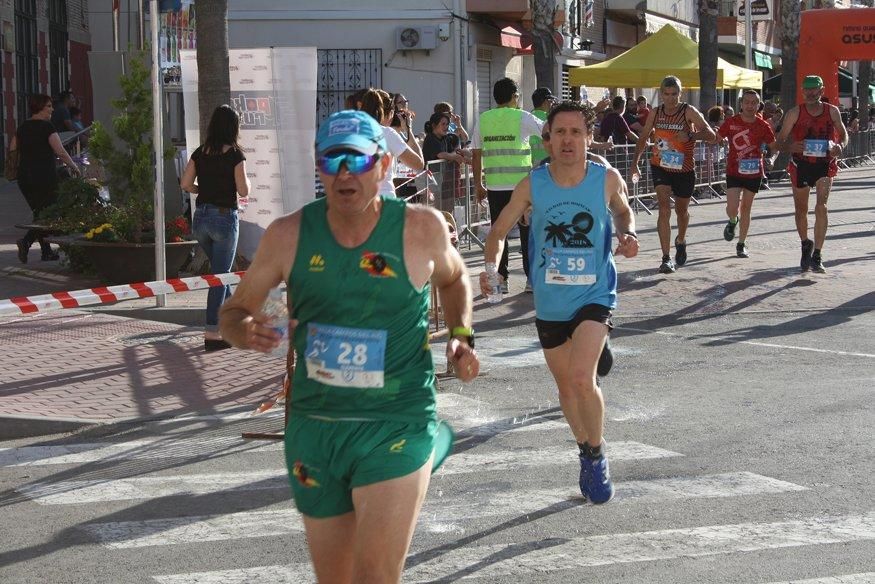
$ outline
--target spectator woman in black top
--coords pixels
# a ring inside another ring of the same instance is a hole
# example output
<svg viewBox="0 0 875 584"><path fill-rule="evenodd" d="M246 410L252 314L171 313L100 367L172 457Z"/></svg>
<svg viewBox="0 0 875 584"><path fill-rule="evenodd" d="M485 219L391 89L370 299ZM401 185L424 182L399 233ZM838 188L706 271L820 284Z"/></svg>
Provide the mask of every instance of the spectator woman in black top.
<svg viewBox="0 0 875 584"><path fill-rule="evenodd" d="M216 108L210 120L205 142L193 152L181 179L181 186L184 190L197 195L192 231L210 261L211 273L218 274L230 272L235 257L239 232L238 197L249 197L249 181L246 175L245 157L239 145L239 117L227 104ZM210 287L207 300L205 335L205 351L214 351L231 347L221 337L218 328L218 316L221 305L231 294L230 285Z"/></svg>
<svg viewBox="0 0 875 584"><path fill-rule="evenodd" d="M460 166L466 162L461 146L460 137L448 130L451 120L450 114L443 112L433 114L425 125L426 135L422 149L426 164L440 159L445 163L441 165L432 165L428 168L435 174L440 174L439 180L440 186L440 200L437 206L440 210L453 212L454 198L461 196L460 187Z"/></svg>
<svg viewBox="0 0 875 584"><path fill-rule="evenodd" d="M53 112L53 104L49 95L40 94L29 97L29 108L31 115L18 129L10 144L10 150L19 150L19 163L17 177L19 187L34 215L34 223L41 211L55 202L57 197L58 177L55 157L59 157L75 176L79 175L79 170L62 145L59 135L50 120ZM29 250L34 241L39 241L42 252L42 260L47 261L57 260L59 256L43 238L46 233L32 228L17 243L19 260L23 263L27 263Z"/></svg>

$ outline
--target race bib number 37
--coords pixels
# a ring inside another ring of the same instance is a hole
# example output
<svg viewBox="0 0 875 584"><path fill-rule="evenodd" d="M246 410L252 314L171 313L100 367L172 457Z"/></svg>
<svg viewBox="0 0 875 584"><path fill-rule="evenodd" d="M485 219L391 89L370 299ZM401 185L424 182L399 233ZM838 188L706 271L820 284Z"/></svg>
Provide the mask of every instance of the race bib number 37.
<svg viewBox="0 0 875 584"><path fill-rule="evenodd" d="M357 329L309 322L307 331L306 356L307 377L329 386L357 388L378 388L384 386L385 351L387 338L387 331L383 330Z"/></svg>
<svg viewBox="0 0 875 584"><path fill-rule="evenodd" d="M803 156L814 157L827 157L829 145L829 140L805 139L803 145Z"/></svg>
<svg viewBox="0 0 875 584"><path fill-rule="evenodd" d="M548 254L546 272L546 284L559 285L593 285L597 279L595 271L596 266L594 252L590 250L577 248L553 248L547 250Z"/></svg>

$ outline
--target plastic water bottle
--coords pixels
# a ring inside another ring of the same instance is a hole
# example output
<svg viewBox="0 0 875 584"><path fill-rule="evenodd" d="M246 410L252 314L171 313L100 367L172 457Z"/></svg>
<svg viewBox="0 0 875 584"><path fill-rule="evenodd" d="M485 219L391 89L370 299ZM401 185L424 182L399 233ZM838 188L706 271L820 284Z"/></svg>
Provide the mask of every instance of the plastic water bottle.
<svg viewBox="0 0 875 584"><path fill-rule="evenodd" d="M457 129L457 125L455 123L451 122L450 122L448 126L448 132L451 133L455 133Z"/></svg>
<svg viewBox="0 0 875 584"><path fill-rule="evenodd" d="M287 306L283 299L283 291L279 287L271 289L262 309L263 314L269 317L267 325L272 328L282 336L279 346L269 353L272 357L284 358L287 356L289 339L289 315Z"/></svg>
<svg viewBox="0 0 875 584"><path fill-rule="evenodd" d="M490 290L489 294L487 296L487 302L491 304L496 304L501 302L503 298L496 264L492 263L487 263L485 269Z"/></svg>

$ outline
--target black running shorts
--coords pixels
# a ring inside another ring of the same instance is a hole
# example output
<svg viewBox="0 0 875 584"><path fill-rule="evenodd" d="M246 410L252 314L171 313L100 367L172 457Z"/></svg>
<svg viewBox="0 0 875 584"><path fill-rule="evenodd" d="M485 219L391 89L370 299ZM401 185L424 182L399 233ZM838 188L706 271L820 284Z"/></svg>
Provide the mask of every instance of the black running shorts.
<svg viewBox="0 0 875 584"><path fill-rule="evenodd" d="M818 163L812 163L802 160L792 160L788 167L788 171L790 175L792 184L797 188L815 187L818 180L825 177L834 177L836 174L834 159L828 162Z"/></svg>
<svg viewBox="0 0 875 584"><path fill-rule="evenodd" d="M754 193L758 193L762 183L762 177L748 178L741 178L727 175L726 180L726 189L741 188Z"/></svg>
<svg viewBox="0 0 875 584"><path fill-rule="evenodd" d="M535 323L542 349L550 349L558 347L571 338L578 325L584 321L595 321L606 325L609 331L613 329L611 308L598 304L587 304L580 308L569 321L549 321L537 319Z"/></svg>
<svg viewBox="0 0 875 584"><path fill-rule="evenodd" d="M692 197L695 187L695 171L683 172L669 172L662 168L651 164L651 171L654 187L663 186L669 186L672 190L673 196L681 198L688 198Z"/></svg>

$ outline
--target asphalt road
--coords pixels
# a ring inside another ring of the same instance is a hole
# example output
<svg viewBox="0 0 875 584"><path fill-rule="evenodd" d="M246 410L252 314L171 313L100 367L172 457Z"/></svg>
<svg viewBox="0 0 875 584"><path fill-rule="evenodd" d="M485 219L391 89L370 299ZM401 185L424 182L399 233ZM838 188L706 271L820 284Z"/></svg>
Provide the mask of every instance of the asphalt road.
<svg viewBox="0 0 875 584"><path fill-rule="evenodd" d="M434 478L408 561L405 582L448 582L467 577L476 582L551 583L569 582L736 583L875 581L875 508L873 504L872 401L875 317L863 310L840 313L737 314L670 322L644 318L619 319L614 338L618 364L604 383L608 403L606 435L618 497L603 507L582 504L577 491L575 449L529 323L484 333L478 338L487 374L472 384L441 383L440 411L459 431L455 454ZM226 416L208 419L193 418L87 431L74 436L6 442L0 453L0 511L7 536L0 543L0 581L5 583L232 582L312 582L301 525L290 501L279 444L246 443L238 436L243 429L275 429L279 419Z"/></svg>
<svg viewBox="0 0 875 584"><path fill-rule="evenodd" d="M869 168L843 172L830 201L830 229L824 253L827 275L800 274L791 200L785 184L757 197L749 260L734 258L734 244L722 241L723 203L712 199L693 207L688 265L669 277L655 274L659 261L653 216L637 215L643 248L638 258L619 260L621 295L613 341L618 361L603 385L607 403L606 440L618 496L603 507L583 504L578 493L576 448L561 416L555 389L535 339L531 297L520 293L522 278L511 278L512 295L499 306L476 305L477 346L487 373L471 384L441 382L438 411L459 431L455 452L434 477L407 564L404 582L564 583L732 584L858 584L875 582L875 454L872 447L875 376L875 247L874 179ZM0 583L304 584L313 581L299 517L291 504L280 444L243 442L241 431L278 429L279 418L227 414L94 428L74 434L0 442ZM104 309L125 317L156 318L140 303ZM179 299L182 324L204 304ZM466 258L476 273L480 260L476 252ZM443 347L433 345L439 362Z"/></svg>

